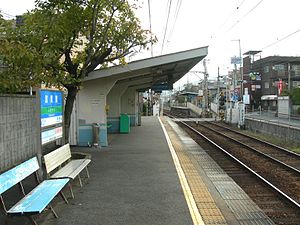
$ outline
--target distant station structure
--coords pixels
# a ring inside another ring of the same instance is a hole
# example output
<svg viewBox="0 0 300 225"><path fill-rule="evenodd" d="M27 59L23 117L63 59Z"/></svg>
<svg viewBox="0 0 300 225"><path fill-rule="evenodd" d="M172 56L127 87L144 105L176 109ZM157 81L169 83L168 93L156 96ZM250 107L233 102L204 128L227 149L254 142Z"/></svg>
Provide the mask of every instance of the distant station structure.
<svg viewBox="0 0 300 225"><path fill-rule="evenodd" d="M122 123L121 119L126 115L129 119L129 126L136 126L141 124L142 98L141 93L147 90L151 89L157 92L172 89L174 83L182 77L208 54L208 46L194 49L150 58L132 62L125 65L114 66L109 68L96 70L91 73L83 82L82 88L77 97L72 116L72 121L70 135L70 144L82 146L89 146L93 141L93 130L96 126L99 130L99 146L108 146L107 136L108 132L118 132Z"/></svg>

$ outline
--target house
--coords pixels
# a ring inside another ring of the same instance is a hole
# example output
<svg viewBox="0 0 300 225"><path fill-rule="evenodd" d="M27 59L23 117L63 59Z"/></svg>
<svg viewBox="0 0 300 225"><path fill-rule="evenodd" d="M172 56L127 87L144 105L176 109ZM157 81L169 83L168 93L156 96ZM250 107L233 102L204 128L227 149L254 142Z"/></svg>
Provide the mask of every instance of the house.
<svg viewBox="0 0 300 225"><path fill-rule="evenodd" d="M262 51L249 51L243 55L247 55L243 60L244 65L243 69L244 79L244 88L247 89L248 93L250 96L250 108L256 109L261 106L266 109L276 110L277 106L277 96L279 96L290 91L294 88L300 86L300 57L280 56L270 56L265 58L261 58L257 59L257 55ZM247 91L245 89L244 93Z"/></svg>

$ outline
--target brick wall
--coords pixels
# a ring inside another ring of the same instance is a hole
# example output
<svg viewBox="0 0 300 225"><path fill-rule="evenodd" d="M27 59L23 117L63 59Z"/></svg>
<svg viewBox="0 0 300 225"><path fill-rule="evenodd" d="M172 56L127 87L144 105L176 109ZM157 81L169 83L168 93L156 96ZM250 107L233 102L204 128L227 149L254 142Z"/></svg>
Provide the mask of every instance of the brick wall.
<svg viewBox="0 0 300 225"><path fill-rule="evenodd" d="M38 127L35 115L36 104L36 100L35 96L21 95L0 95L0 172L12 167L29 158L37 154L38 137Z"/></svg>

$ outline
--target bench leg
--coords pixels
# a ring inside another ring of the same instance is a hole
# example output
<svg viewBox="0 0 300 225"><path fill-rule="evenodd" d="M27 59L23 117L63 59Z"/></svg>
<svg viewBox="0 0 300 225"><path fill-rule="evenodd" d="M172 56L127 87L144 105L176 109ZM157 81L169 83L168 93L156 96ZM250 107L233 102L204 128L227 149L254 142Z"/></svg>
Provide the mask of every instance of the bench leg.
<svg viewBox="0 0 300 225"><path fill-rule="evenodd" d="M69 187L72 198L73 199L74 199L74 195L73 191L72 186L69 182Z"/></svg>
<svg viewBox="0 0 300 225"><path fill-rule="evenodd" d="M32 216L30 216L26 217L30 220L33 225L39 225L37 223Z"/></svg>
<svg viewBox="0 0 300 225"><path fill-rule="evenodd" d="M51 205L50 203L49 206L55 218L58 218L58 216L54 209Z"/></svg>
<svg viewBox="0 0 300 225"><path fill-rule="evenodd" d="M69 203L67 199L63 193L64 192L60 191L60 194L63 199L66 203L66 204L70 204Z"/></svg>
<svg viewBox="0 0 300 225"><path fill-rule="evenodd" d="M83 186L82 183L82 181L79 173L78 176L79 181L81 188Z"/></svg>
<svg viewBox="0 0 300 225"><path fill-rule="evenodd" d="M89 172L87 166L85 168L87 176L87 178L90 178Z"/></svg>

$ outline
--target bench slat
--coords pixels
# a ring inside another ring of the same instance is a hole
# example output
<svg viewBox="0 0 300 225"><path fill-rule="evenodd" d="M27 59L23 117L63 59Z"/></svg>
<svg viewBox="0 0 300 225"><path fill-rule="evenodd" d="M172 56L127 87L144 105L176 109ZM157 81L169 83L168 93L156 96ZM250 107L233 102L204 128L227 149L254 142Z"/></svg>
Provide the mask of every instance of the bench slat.
<svg viewBox="0 0 300 225"><path fill-rule="evenodd" d="M0 175L0 194L4 193L6 191L27 177L39 169L39 164L37 158L38 157L34 157L13 168Z"/></svg>
<svg viewBox="0 0 300 225"><path fill-rule="evenodd" d="M73 160L71 161L66 165L50 177L53 178L62 178L67 177L73 179L88 165L91 161L90 159L76 159L78 160Z"/></svg>
<svg viewBox="0 0 300 225"><path fill-rule="evenodd" d="M12 207L7 213L10 214L30 214L41 213L52 200L62 189L69 181L69 180L70 179L67 178L63 179L57 179L45 180L21 200Z"/></svg>
<svg viewBox="0 0 300 225"><path fill-rule="evenodd" d="M46 170L48 174L59 166L66 161L71 158L70 144L66 144L55 150L51 152L44 156L44 158Z"/></svg>

